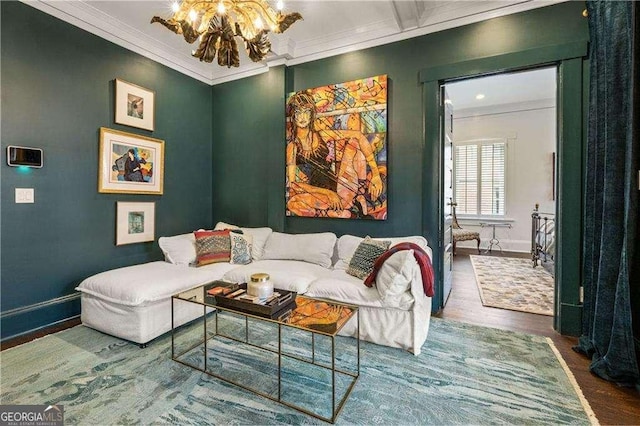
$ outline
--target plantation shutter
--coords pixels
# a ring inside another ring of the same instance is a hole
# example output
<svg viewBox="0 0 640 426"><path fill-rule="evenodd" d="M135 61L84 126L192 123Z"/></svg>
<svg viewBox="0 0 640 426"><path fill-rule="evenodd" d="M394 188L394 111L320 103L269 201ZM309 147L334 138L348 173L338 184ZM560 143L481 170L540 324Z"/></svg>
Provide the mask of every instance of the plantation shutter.
<svg viewBox="0 0 640 426"><path fill-rule="evenodd" d="M495 143L481 146L481 194L480 215L504 215L505 203L505 143Z"/></svg>
<svg viewBox="0 0 640 426"><path fill-rule="evenodd" d="M478 194L478 145L463 145L455 147L455 200L457 203L456 212L459 214L477 214Z"/></svg>
<svg viewBox="0 0 640 426"><path fill-rule="evenodd" d="M457 214L468 215L482 215L497 216L505 214L505 178L506 146L505 142L495 143L480 143L459 145L455 147L454 170L455 177L454 188L455 200L457 204L456 210Z"/></svg>

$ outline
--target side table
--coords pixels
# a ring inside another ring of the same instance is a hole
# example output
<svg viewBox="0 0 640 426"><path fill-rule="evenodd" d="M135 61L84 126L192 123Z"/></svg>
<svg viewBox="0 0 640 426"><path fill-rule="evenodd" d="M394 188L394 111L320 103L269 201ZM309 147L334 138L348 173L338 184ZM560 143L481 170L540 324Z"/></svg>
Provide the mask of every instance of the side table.
<svg viewBox="0 0 640 426"><path fill-rule="evenodd" d="M496 236L496 227L503 228L507 228L511 229L512 227L511 223L493 222L480 222L480 226L483 228L490 227L492 228L492 237L489 241L489 245L485 251L487 253L491 252L494 245L499 248L502 253L502 248L499 240Z"/></svg>

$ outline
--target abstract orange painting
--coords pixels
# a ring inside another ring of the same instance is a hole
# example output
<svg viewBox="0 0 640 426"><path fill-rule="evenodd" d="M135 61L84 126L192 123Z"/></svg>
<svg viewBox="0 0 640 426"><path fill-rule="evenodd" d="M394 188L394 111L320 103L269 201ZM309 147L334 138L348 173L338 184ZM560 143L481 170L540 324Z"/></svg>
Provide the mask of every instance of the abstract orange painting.
<svg viewBox="0 0 640 426"><path fill-rule="evenodd" d="M387 75L373 77L293 92L287 96L286 108L286 216L385 220L387 216Z"/></svg>

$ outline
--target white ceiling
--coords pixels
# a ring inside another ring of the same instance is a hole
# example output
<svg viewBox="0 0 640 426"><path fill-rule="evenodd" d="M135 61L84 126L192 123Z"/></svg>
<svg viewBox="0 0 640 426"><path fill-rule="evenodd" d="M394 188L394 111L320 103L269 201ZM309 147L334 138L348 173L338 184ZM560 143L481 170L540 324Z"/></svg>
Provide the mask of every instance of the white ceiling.
<svg viewBox="0 0 640 426"><path fill-rule="evenodd" d="M446 90L455 110L459 113L466 111L471 113L485 110L490 107L494 109L503 106L521 105L537 103L538 106L555 105L557 72L556 66L541 69L469 79L457 82L446 84ZM475 97L480 94L485 95L481 100Z"/></svg>
<svg viewBox="0 0 640 426"><path fill-rule="evenodd" d="M195 46L187 44L182 37L157 24L150 25L152 16L171 17L171 0L158 1L22 0L27 4L190 76L212 85L249 76L268 71L269 67L284 64L293 65L360 49L384 44L509 14L545 6L566 0L458 0L439 1L423 0L285 0L285 12L298 11L304 18L282 34L270 34L272 53L265 61L253 64L242 51L240 57L241 67L231 69L199 61L190 55Z"/></svg>

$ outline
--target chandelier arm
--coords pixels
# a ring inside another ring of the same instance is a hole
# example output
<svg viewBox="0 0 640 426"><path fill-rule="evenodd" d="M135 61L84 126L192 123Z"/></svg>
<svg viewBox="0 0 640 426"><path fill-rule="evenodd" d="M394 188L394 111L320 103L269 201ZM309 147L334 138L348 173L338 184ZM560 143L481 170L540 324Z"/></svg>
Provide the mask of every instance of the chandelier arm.
<svg viewBox="0 0 640 426"><path fill-rule="evenodd" d="M253 39L248 39L242 36L245 45L245 49L250 59L254 62L258 62L263 60L271 50L271 44L267 36L268 30L261 30Z"/></svg>
<svg viewBox="0 0 640 426"><path fill-rule="evenodd" d="M243 7L251 10L255 10L257 14L261 15L261 18L265 20L268 27L272 27L278 25L277 18L277 14L267 3L263 1L249 0L239 0L235 2L234 8L241 11Z"/></svg>
<svg viewBox="0 0 640 426"><path fill-rule="evenodd" d="M256 28L255 24L256 18L262 19L259 13L254 10L249 8L243 9L236 8L233 12L236 14L236 25L243 29L247 34L243 35L252 38L259 34L263 29Z"/></svg>
<svg viewBox="0 0 640 426"><path fill-rule="evenodd" d="M220 32L207 32L199 46L192 56L199 58L201 62L202 61L210 63L213 62L217 52L216 44L220 38Z"/></svg>
<svg viewBox="0 0 640 426"><path fill-rule="evenodd" d="M218 52L218 65L223 66L232 67L239 67L239 53L237 47L237 43L234 37L226 40L222 38Z"/></svg>
<svg viewBox="0 0 640 426"><path fill-rule="evenodd" d="M277 33L282 33L288 29L292 24L299 20L303 20L302 15L296 12L284 15L279 13L278 17L278 23L274 32Z"/></svg>
<svg viewBox="0 0 640 426"><path fill-rule="evenodd" d="M191 44L197 40L200 35L200 33L193 27L191 23L186 20L180 22L184 39L190 44Z"/></svg>
<svg viewBox="0 0 640 426"><path fill-rule="evenodd" d="M202 22L206 22L208 28L209 23L217 13L217 2L214 3L212 0L197 0L195 1L190 1L190 9L197 10L202 12ZM182 13L189 13L186 10ZM206 31L206 28L203 30Z"/></svg>
<svg viewBox="0 0 640 426"><path fill-rule="evenodd" d="M177 34L182 34L182 30L180 24L172 19L166 20L160 17L156 16L154 16L151 20L150 22L151 24L155 23L159 23L171 31Z"/></svg>
<svg viewBox="0 0 640 426"><path fill-rule="evenodd" d="M166 20L156 16L152 18L151 23L159 23L173 32L180 35L183 35L184 39L190 44L196 41L200 34L192 27L190 23L184 20L176 20L172 19Z"/></svg>

